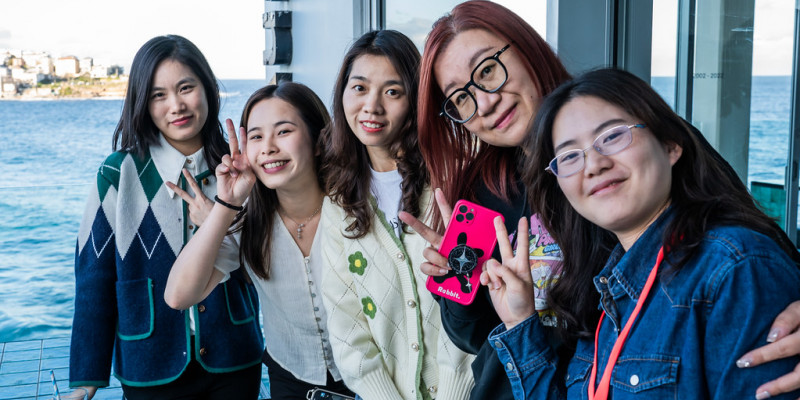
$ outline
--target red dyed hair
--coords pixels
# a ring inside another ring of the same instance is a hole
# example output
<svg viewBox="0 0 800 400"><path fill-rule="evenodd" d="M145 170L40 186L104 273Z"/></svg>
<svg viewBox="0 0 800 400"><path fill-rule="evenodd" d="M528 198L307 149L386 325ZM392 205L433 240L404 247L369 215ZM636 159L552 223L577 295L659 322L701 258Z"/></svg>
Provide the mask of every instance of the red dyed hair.
<svg viewBox="0 0 800 400"><path fill-rule="evenodd" d="M542 37L526 22L516 14L503 6L489 1L473 0L458 4L452 11L435 22L426 42L421 63L418 99L418 132L421 151L429 169L432 188L442 188L448 201L452 203L459 199L475 200L477 184L482 182L492 193L503 199L508 199L514 177L519 149L492 146L480 140L460 124L453 123L445 117L439 115L444 97L434 76L434 65L439 56L460 32L475 29L480 29L491 33L514 45L524 63L530 79L542 97L571 77L556 55ZM434 207L434 222L440 230L443 226L438 210Z"/></svg>

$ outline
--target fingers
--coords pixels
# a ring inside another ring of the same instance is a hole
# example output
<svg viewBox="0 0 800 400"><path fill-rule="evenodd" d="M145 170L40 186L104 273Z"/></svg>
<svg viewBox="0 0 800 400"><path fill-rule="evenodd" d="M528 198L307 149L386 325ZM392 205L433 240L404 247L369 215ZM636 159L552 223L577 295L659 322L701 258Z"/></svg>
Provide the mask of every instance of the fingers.
<svg viewBox="0 0 800 400"><path fill-rule="evenodd" d="M206 198L201 189L189 171L183 167L182 172L186 180L197 198L204 200Z"/></svg>
<svg viewBox="0 0 800 400"><path fill-rule="evenodd" d="M793 371L761 386L756 391L756 399L764 399L776 396L779 394L785 393L800 389L800 363Z"/></svg>
<svg viewBox="0 0 800 400"><path fill-rule="evenodd" d="M166 180L165 184L186 202L191 203L194 199L190 194L183 190L178 186L171 182L167 181Z"/></svg>
<svg viewBox="0 0 800 400"><path fill-rule="evenodd" d="M529 244L528 221L526 217L521 217L518 223L517 234L517 242L516 257L520 257L520 261L524 260L526 262L520 262L516 264L520 268L524 266L526 272L529 272L530 263L529 262Z"/></svg>
<svg viewBox="0 0 800 400"><path fill-rule="evenodd" d="M786 336L775 342L761 347L747 353L737 361L737 365L741 368L751 367L763 364L767 362L795 355L800 354L800 332L796 332L788 336Z"/></svg>
<svg viewBox="0 0 800 400"><path fill-rule="evenodd" d="M428 247L423 250L423 257L427 260L427 264L431 265L430 271L432 272L427 275L439 276L447 274L451 269L448 265L447 257L439 253L436 248L432 247Z"/></svg>
<svg viewBox="0 0 800 400"><path fill-rule="evenodd" d="M434 264L429 262L425 262L420 265L420 269L425 275L432 276L443 276L447 274L449 267L446 269Z"/></svg>
<svg viewBox="0 0 800 400"><path fill-rule="evenodd" d="M239 153L238 141L237 134L237 130L236 130L232 120L229 117L226 121L226 125L228 132L230 151L231 157Z"/></svg>
<svg viewBox="0 0 800 400"><path fill-rule="evenodd" d="M483 270L484 270L481 276L481 282L490 288L490 289L497 290L501 288L503 284L503 280L501 276L503 267L496 259L490 259L485 262ZM487 282L483 282L484 277L484 273L486 274Z"/></svg>
<svg viewBox="0 0 800 400"><path fill-rule="evenodd" d="M247 138L246 131L244 127L239 127L239 143L241 147L241 153L245 155L247 154Z"/></svg>
<svg viewBox="0 0 800 400"><path fill-rule="evenodd" d="M501 256L501 260L505 263L510 262L514 257L512 247L509 240L507 231L502 218L498 216L494 218L494 225L496 233L497 243Z"/></svg>
<svg viewBox="0 0 800 400"><path fill-rule="evenodd" d="M409 213L401 210L397 216L405 223L410 226L413 230L419 234L436 249L440 248L441 244L442 236L412 215Z"/></svg>
<svg viewBox="0 0 800 400"><path fill-rule="evenodd" d="M786 309L779 314L774 321L767 339L768 342L774 342L784 337L791 332L797 331L800 326L800 301L795 301L789 305Z"/></svg>
<svg viewBox="0 0 800 400"><path fill-rule="evenodd" d="M452 214L452 209L446 199L443 192L440 188L436 188L434 192L434 196L443 219L446 228L448 224Z"/></svg>

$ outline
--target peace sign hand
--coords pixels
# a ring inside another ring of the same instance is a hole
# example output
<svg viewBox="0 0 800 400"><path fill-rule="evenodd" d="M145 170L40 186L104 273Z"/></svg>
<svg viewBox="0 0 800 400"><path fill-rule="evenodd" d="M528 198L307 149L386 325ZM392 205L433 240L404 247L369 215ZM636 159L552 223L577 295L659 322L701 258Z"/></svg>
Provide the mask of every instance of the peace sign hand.
<svg viewBox="0 0 800 400"><path fill-rule="evenodd" d="M516 256L513 252L504 223L500 217L495 217L494 222L498 245L501 254L502 264L496 260L491 259L486 262L480 278L482 284L489 287L493 305L498 315L504 323L508 330L527 319L536 312L533 284L530 268L528 249L529 240L528 231L528 224L525 217L521 218L518 225Z"/></svg>
<svg viewBox="0 0 800 400"><path fill-rule="evenodd" d="M235 127L231 119L226 119L226 124L229 134L230 155L224 155L221 160L215 171L217 179L217 196L223 201L236 206L241 206L248 196L255 182L256 177L249 164L247 157L247 137L244 127L240 127L238 132L241 139L241 151L239 151L239 141Z"/></svg>
<svg viewBox="0 0 800 400"><path fill-rule="evenodd" d="M174 183L167 181L166 185L183 199L188 204L189 216L190 220L197 226L201 226L210 212L214 203L206 197L190 172L186 168L182 168L182 172L185 178L195 195L193 196L179 187Z"/></svg>
<svg viewBox="0 0 800 400"><path fill-rule="evenodd" d="M397 216L432 245L423 250L423 256L427 261L420 265L420 270L427 275L432 276L445 276L451 268L448 266L447 259L437 251L441 247L442 237L443 236L409 213L402 210ZM441 189L436 188L434 192L434 196L445 224L445 229L449 222L452 212L452 208L447 202Z"/></svg>

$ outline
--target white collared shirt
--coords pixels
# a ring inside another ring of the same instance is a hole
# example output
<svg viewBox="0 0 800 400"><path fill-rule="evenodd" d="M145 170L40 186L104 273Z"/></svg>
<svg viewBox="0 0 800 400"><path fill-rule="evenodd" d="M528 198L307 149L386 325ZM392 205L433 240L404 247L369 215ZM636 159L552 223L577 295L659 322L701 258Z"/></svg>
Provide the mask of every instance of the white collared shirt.
<svg viewBox="0 0 800 400"><path fill-rule="evenodd" d="M270 356L283 368L290 372L298 379L316 385L325 385L328 371L336 381L342 379L334 362L327 327L327 314L323 304L321 288L323 271L326 266L322 258L319 227L315 234L309 256L305 258L277 213L273 214L270 279L266 281L255 274L249 265L246 269L257 290L262 312L265 344ZM240 233L225 237L219 253L227 253L238 249ZM225 263L218 263L214 266L227 276L238 267L238 263Z"/></svg>
<svg viewBox="0 0 800 400"><path fill-rule="evenodd" d="M192 176L197 176L208 170L202 146L196 153L186 156L176 149L165 139L164 135L159 133L159 144L150 146L150 155L160 176L164 179L173 183L181 187L180 181L182 176L182 169L186 168ZM184 223L185 237L187 242L192 238L196 227L187 214ZM192 306L189 310L190 324L191 333L194 334L196 327L194 316L196 306ZM172 199L181 202L184 200L165 185L164 187ZM194 196L195 195L188 183L187 183L184 190ZM232 259L238 260L238 252ZM203 186L209 185L207 180Z"/></svg>

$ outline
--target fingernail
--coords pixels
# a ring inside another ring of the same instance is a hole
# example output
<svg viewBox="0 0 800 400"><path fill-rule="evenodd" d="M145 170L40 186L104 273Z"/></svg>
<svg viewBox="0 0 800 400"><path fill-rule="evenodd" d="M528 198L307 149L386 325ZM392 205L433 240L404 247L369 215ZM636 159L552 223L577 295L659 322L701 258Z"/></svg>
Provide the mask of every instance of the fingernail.
<svg viewBox="0 0 800 400"><path fill-rule="evenodd" d="M764 391L757 393L755 397L758 400L767 399L771 397L770 393L767 391Z"/></svg>
<svg viewBox="0 0 800 400"><path fill-rule="evenodd" d="M751 363L751 359L747 358L742 358L736 361L736 363L737 367L742 368L746 368L750 367Z"/></svg>
<svg viewBox="0 0 800 400"><path fill-rule="evenodd" d="M444 269L440 269L438 270L440 274L446 274L447 271Z"/></svg>
<svg viewBox="0 0 800 400"><path fill-rule="evenodd" d="M773 328L770 332L767 339L767 342L772 343L776 341L780 333L780 329L776 328Z"/></svg>

